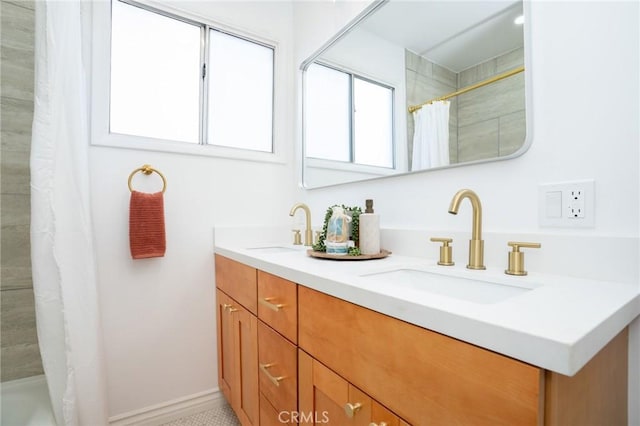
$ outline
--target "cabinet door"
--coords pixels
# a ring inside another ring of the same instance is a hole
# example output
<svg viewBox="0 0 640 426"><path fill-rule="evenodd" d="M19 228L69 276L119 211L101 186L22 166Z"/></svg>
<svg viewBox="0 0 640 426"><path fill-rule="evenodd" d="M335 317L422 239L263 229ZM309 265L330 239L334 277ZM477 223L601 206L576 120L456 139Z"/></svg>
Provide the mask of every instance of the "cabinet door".
<svg viewBox="0 0 640 426"><path fill-rule="evenodd" d="M303 351L299 350L298 360L299 364L299 424L311 426L328 424L339 426L369 426L371 411L371 399L361 392L354 392L354 388L350 389L349 383L322 364L312 358ZM349 409L345 409L349 405Z"/></svg>
<svg viewBox="0 0 640 426"><path fill-rule="evenodd" d="M217 342L218 364L218 378L219 386L225 397L231 405L232 399L231 388L233 387L234 371L234 347L233 337L234 337L232 312L229 311L232 306L232 302L230 298L218 289L216 292L217 308Z"/></svg>
<svg viewBox="0 0 640 426"><path fill-rule="evenodd" d="M284 424L295 424L295 418L297 418L297 412L282 411L276 410L262 393L260 395L260 426L281 426Z"/></svg>
<svg viewBox="0 0 640 426"><path fill-rule="evenodd" d="M234 320L234 334L235 364L232 392L232 407L243 426L259 424L258 356L257 317L239 305L235 306L231 310L238 309L233 312Z"/></svg>

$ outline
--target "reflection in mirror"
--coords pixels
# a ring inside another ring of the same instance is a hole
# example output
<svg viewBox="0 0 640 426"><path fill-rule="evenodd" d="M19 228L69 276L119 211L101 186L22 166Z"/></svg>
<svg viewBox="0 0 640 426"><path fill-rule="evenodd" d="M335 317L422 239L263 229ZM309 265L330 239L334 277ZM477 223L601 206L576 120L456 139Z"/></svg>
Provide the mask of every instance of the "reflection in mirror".
<svg viewBox="0 0 640 426"><path fill-rule="evenodd" d="M454 2L427 1L380 1L354 21L355 25L344 30L315 55L303 63L303 182L306 187L313 188L410 172L511 158L526 151L525 56L521 1L482 1Z"/></svg>

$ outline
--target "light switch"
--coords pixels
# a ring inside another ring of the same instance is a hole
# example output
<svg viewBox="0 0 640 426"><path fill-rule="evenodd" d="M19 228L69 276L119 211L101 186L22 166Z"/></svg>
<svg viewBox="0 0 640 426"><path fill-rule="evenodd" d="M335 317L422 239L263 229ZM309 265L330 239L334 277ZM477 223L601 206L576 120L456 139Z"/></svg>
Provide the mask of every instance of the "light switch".
<svg viewBox="0 0 640 426"><path fill-rule="evenodd" d="M558 218L562 217L562 191L551 191L546 193L545 199L546 217L551 218Z"/></svg>

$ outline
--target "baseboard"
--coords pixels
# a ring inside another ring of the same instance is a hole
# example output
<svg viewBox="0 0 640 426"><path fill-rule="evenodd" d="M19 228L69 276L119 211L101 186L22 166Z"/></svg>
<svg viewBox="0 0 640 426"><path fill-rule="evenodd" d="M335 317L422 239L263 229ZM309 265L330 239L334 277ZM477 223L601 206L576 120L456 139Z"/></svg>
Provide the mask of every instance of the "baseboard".
<svg viewBox="0 0 640 426"><path fill-rule="evenodd" d="M128 426L132 425L141 426L158 426L171 421L187 416L219 407L226 402L222 393L218 388L169 401L159 404L115 416L109 418L109 425L114 426Z"/></svg>

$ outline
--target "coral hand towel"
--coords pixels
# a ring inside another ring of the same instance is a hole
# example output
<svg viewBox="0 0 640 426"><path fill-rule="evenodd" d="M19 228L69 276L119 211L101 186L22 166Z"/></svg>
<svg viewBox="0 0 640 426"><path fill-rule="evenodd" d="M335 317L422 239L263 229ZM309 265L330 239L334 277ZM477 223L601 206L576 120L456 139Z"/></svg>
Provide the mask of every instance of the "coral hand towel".
<svg viewBox="0 0 640 426"><path fill-rule="evenodd" d="M129 228L130 248L131 254L133 259L139 259L157 257L163 257L166 249L163 192L151 193L143 193L132 190L130 201L130 211Z"/></svg>

